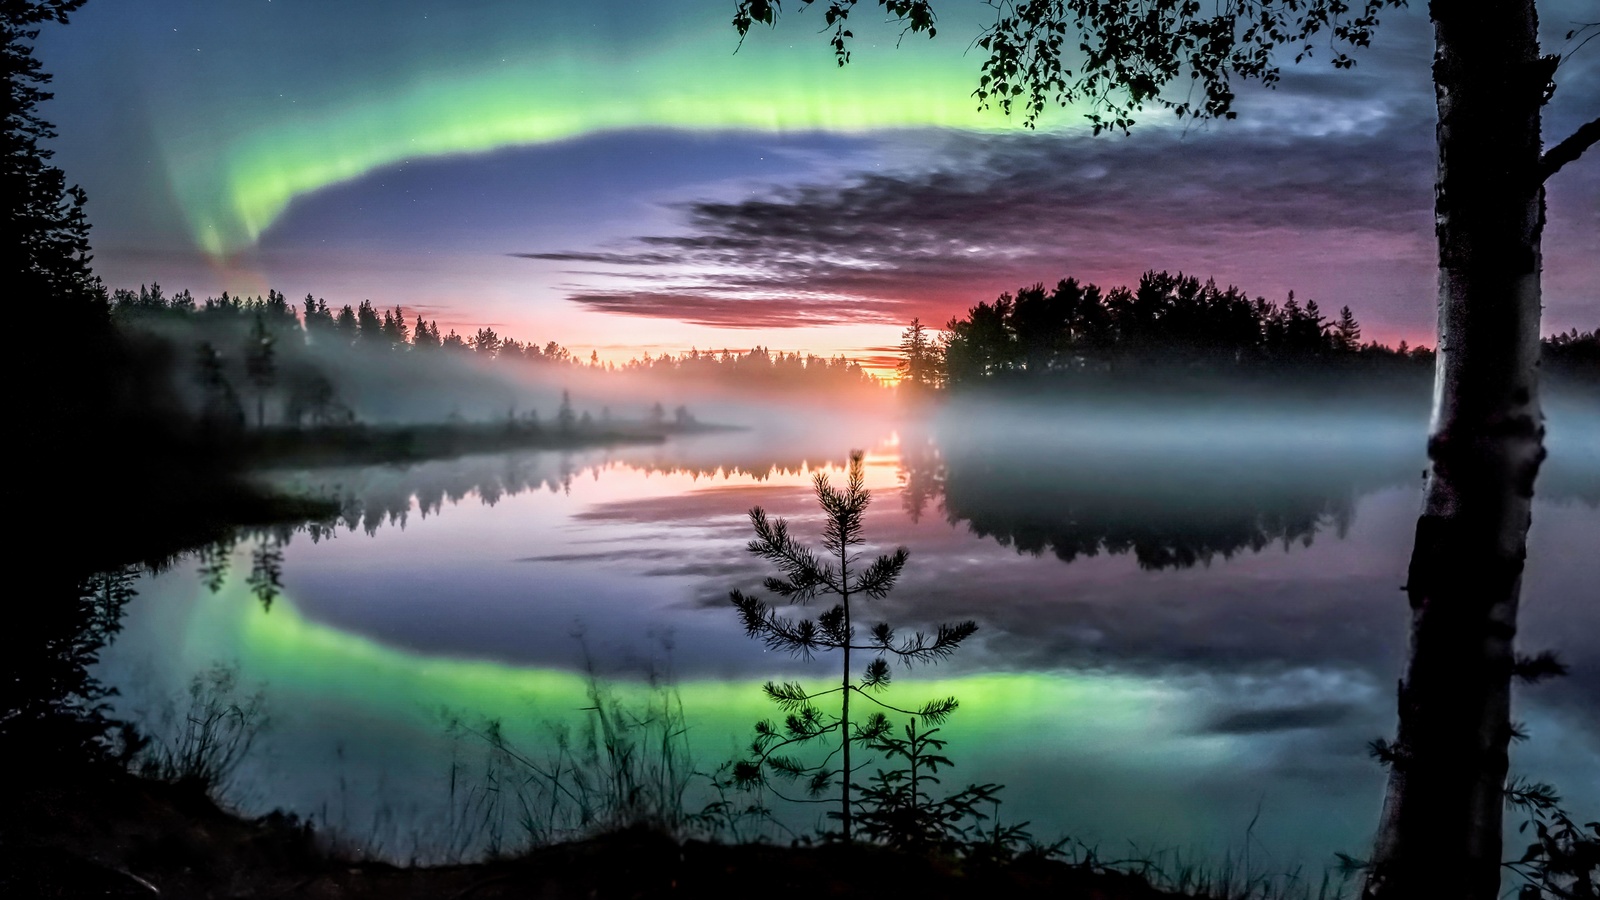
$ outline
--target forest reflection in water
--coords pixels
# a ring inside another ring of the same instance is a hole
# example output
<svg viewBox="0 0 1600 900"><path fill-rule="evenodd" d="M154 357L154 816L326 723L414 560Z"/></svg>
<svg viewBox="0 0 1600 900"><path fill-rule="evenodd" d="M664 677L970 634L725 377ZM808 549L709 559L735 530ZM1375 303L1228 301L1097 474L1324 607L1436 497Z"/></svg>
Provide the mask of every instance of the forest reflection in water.
<svg viewBox="0 0 1600 900"><path fill-rule="evenodd" d="M816 677L817 666L767 655L743 637L726 601L728 589L759 589L763 568L744 553L750 505L793 519L797 535L813 536L810 472L839 470L851 446L869 446L869 541L912 549L904 584L880 604L882 618L914 624L972 617L981 624L977 643L937 670L906 673L917 692L948 690L964 702L950 726L956 778L1008 782L1011 814L1035 821L1035 832L1224 848L1237 841L1257 802L1266 802L1274 852L1315 855L1361 847L1382 785L1364 744L1392 727L1392 686L1404 643L1403 573L1422 469L1412 421L1302 421L1274 432L1248 416L1208 430L1187 422L1007 419L968 410L920 431L743 433L623 450L479 457L412 465L291 473L286 483L339 501L337 520L241 536L238 547L212 549L200 569L148 579L106 670L131 708L154 700L215 660L239 662L242 680L267 683L277 725L263 745L252 801L309 811L341 804L355 823L385 805L426 821L455 746L440 736L439 708L510 717L533 739L543 723L584 705L574 679L586 654L603 673L630 684L666 640L699 747L711 758L726 755L765 714L757 686L768 676ZM1600 576L1592 549L1600 535L1595 473L1556 452L1541 483L1526 592L1525 646L1560 649L1574 677L1532 693L1519 711L1535 738L1518 749L1517 769L1561 783L1574 800L1600 801L1600 741L1590 720L1600 658L1600 615L1576 598Z"/></svg>

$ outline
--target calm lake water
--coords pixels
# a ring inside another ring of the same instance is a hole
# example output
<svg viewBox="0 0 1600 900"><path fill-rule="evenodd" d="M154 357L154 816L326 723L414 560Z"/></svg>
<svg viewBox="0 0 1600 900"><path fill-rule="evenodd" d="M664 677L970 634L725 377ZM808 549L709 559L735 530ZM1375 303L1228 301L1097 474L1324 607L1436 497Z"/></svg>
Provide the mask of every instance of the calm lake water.
<svg viewBox="0 0 1600 900"><path fill-rule="evenodd" d="M950 787L985 781L1007 784L1002 815L1047 840L1068 834L1114 858L1134 846L1213 856L1250 847L1255 865L1318 869L1338 850L1363 855L1376 820L1385 778L1365 744L1393 731L1394 687L1404 656L1406 605L1401 586L1420 498L1422 423L1411 418L1284 412L1169 415L958 408L923 426L796 422L629 449L466 458L418 465L280 474L283 484L339 497L349 512L330 534L294 533L281 548L281 593L266 607L251 586L252 561L279 539L256 535L203 567L193 559L146 579L100 672L122 692L117 707L159 731L193 676L219 664L236 667L241 686L263 692L270 719L229 794L247 812L283 807L342 829L356 845L399 859L447 856L451 766L463 781L483 747L445 732L447 719L495 717L535 755L550 744L551 723L581 721L586 670L598 671L624 699L644 697L651 677L671 679L683 701L693 751L706 769L738 753L756 720L775 715L758 688L768 678L797 678L819 687L838 671L836 659L792 660L746 639L726 598L730 589L757 590L768 570L745 551L752 505L789 519L797 536L819 542L812 473L841 477L849 448L867 449L867 552L907 546L912 557L899 588L864 614L909 628L971 617L980 631L948 662L897 673L891 696L904 704L954 694L962 706L947 725ZM1515 715L1532 737L1514 748L1513 772L1556 783L1574 811L1592 818L1600 803L1600 421L1552 411L1551 449L1534 514L1521 624L1523 650L1557 649L1573 675L1519 691ZM813 826L816 809L787 810L790 825Z"/></svg>

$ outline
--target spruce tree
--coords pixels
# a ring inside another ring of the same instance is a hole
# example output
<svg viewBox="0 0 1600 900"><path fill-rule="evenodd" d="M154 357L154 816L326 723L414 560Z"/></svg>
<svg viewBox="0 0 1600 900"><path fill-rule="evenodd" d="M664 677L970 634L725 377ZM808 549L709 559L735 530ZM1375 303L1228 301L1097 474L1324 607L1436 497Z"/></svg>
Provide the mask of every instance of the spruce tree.
<svg viewBox="0 0 1600 900"><path fill-rule="evenodd" d="M859 766L852 764L852 745L876 746L892 729L883 710L910 715L933 725L945 720L959 705L954 697L932 700L913 711L890 705L878 697L891 680L889 657L906 663L938 661L950 655L978 627L971 621L939 625L932 636L919 632L901 639L886 621L874 625L866 637L857 636L854 621L864 601L882 599L892 590L910 556L904 546L865 565L855 548L865 542L860 532L871 493L865 488L863 453L851 452L846 489L833 488L826 473L818 472L813 481L816 498L825 515L822 556L791 538L785 520L770 520L759 506L749 512L755 535L747 550L776 565L781 575L764 579L764 588L793 605L806 605L822 595L835 595L839 602L814 619L783 616L760 599L735 590L729 595L750 637L762 640L769 648L807 659L820 652L841 650L842 666L838 686L812 692L795 682L766 682L765 694L787 714L781 727L767 720L757 723L749 757L734 763L734 779L742 788L768 784L769 773L786 782L803 781L811 798L818 798L837 782L839 793L839 817L844 841L853 838L851 780ZM877 706L860 725L851 720L850 700L855 695ZM791 754L802 746L815 743L830 747L819 762L807 762ZM870 653L872 659L856 677L852 652ZM837 695L838 713L824 712L815 701Z"/></svg>
<svg viewBox="0 0 1600 900"><path fill-rule="evenodd" d="M342 307L335 320L335 326L341 340L348 344L353 344L357 338L359 330L359 326L355 310L347 304Z"/></svg>
<svg viewBox="0 0 1600 900"><path fill-rule="evenodd" d="M355 312L356 320L360 339L371 346L377 346L384 336L382 322L370 300L363 300Z"/></svg>
<svg viewBox="0 0 1600 900"><path fill-rule="evenodd" d="M918 318L913 318L908 328L903 331L899 347L901 359L897 364L897 372L905 385L917 391L937 387L939 362L937 348Z"/></svg>
<svg viewBox="0 0 1600 900"><path fill-rule="evenodd" d="M1341 308L1339 322L1333 327L1340 349L1353 352L1360 347L1361 327L1348 306Z"/></svg>

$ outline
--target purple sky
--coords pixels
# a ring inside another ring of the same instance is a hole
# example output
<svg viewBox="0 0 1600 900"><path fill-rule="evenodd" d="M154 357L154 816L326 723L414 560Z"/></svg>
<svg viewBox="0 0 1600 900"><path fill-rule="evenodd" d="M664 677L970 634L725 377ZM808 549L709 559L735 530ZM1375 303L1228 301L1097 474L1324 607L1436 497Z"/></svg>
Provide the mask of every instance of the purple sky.
<svg viewBox="0 0 1600 900"><path fill-rule="evenodd" d="M1071 276L1110 285L1133 282L1146 269L1179 270L1280 301L1289 290L1330 310L1351 305L1371 339L1433 343L1431 34L1422 9L1393 12L1353 71L1335 71L1321 60L1286 68L1279 90L1240 89L1239 120L1180 130L1152 112L1129 136L1089 137L1076 117L1059 113L1034 134L969 109L979 58L962 52L970 11L951 0L933 48L859 45L851 68L835 73L824 40L795 15L734 54L725 4L704 0L668 10L623 0L558 13L497 0L441 20L421 4L360 2L329 9L297 1L221 5L159 0L137 7L97 1L41 39L40 56L58 80L46 114L60 126L57 161L90 192L98 269L113 288L157 280L170 290L314 293L336 303L398 304L465 331L487 323L507 334L619 360L641 353L755 345L868 357L891 345L913 315L935 326L1000 292ZM1551 179L1545 244L1545 331L1600 327L1600 165L1591 154ZM1564 61L1545 121L1550 144L1600 109L1600 41ZM1582 0L1541 3L1548 52L1573 49L1563 35L1585 14ZM233 214L251 227L216 244L214 224ZM737 76L697 88L699 61ZM266 216L249 204L276 189L285 199ZM762 98L771 97L771 127L739 123L762 120ZM579 86L547 90L527 73ZM919 108L948 95L949 110ZM928 93L912 84L927 67Z"/></svg>

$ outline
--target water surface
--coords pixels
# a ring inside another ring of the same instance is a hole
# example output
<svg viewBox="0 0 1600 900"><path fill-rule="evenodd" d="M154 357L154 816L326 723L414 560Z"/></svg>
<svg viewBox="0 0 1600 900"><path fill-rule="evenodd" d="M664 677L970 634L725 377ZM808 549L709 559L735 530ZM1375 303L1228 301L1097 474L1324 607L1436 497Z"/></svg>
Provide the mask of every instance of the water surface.
<svg viewBox="0 0 1600 900"><path fill-rule="evenodd" d="M123 692L118 707L156 726L194 674L221 662L264 692L272 720L231 792L247 811L281 806L341 828L382 855L436 859L448 843L449 774L482 752L473 740L445 735L446 719L496 717L529 749L549 740L551 722L581 720L587 672L597 672L629 698L668 678L681 694L695 754L707 768L738 753L756 720L774 715L758 689L770 677L823 685L838 663L776 656L746 638L726 600L730 589L758 591L767 568L745 551L752 505L789 519L796 534L816 542L819 522L810 482L819 470L839 480L850 447L867 448L867 553L907 545L912 557L899 588L864 614L908 629L971 617L981 630L947 663L898 672L892 696L908 704L954 694L962 706L947 726L950 787L981 780L1007 784L1003 815L1049 840L1067 834L1114 856L1133 845L1217 854L1249 845L1261 865L1321 865L1336 850L1362 854L1376 820L1384 779L1365 744L1391 732L1407 622L1402 583L1421 490L1420 422L1316 413L1179 417L1086 412L1054 417L957 408L930 425L770 428L611 451L527 454L284 475L286 484L339 497L347 514L330 532L253 536L202 567L188 563L143 580L122 636L106 657L102 673ZM1519 692L1516 715L1532 737L1514 749L1513 771L1556 783L1577 812L1600 810L1600 609L1591 598L1600 577L1600 465L1583 425L1556 434L1533 517L1521 646L1560 651L1573 676ZM282 589L265 605L250 578L279 549ZM788 810L795 828L814 825L815 809Z"/></svg>

